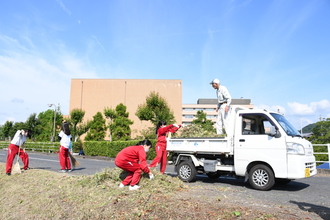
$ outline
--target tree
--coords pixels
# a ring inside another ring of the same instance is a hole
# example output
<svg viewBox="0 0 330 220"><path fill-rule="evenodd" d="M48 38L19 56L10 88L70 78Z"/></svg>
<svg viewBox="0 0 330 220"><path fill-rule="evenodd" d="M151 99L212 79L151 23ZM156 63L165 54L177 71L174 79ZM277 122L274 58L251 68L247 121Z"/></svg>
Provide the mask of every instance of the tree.
<svg viewBox="0 0 330 220"><path fill-rule="evenodd" d="M157 135L155 131L156 130L155 127L147 127L147 128L140 130L140 136L136 136L135 138L136 140L145 139L157 139Z"/></svg>
<svg viewBox="0 0 330 220"><path fill-rule="evenodd" d="M110 119L109 126L108 125L109 129L109 138L111 142L112 140L112 130L113 126L112 128L113 121L116 116L116 111L113 109L109 108L105 108L104 110L104 114L106 117L106 118Z"/></svg>
<svg viewBox="0 0 330 220"><path fill-rule="evenodd" d="M40 123L37 117L36 113L32 113L34 114L31 114L28 118L26 122L27 129L31 130L32 134L31 133L31 138L34 142L35 139L35 135L36 136L42 132L39 129L38 131L38 126Z"/></svg>
<svg viewBox="0 0 330 220"><path fill-rule="evenodd" d="M302 128L302 133L311 133L313 128L317 125L314 123L312 124L310 124ZM301 132L300 129L299 132Z"/></svg>
<svg viewBox="0 0 330 220"><path fill-rule="evenodd" d="M4 125L2 127L2 133L5 139L11 140L11 137L13 137L15 133L12 132L13 128L13 126L14 122L12 121L6 121Z"/></svg>
<svg viewBox="0 0 330 220"><path fill-rule="evenodd" d="M14 125L13 123L12 132L14 136L18 129L19 130L26 130L28 129L26 123L22 122L15 122Z"/></svg>
<svg viewBox="0 0 330 220"><path fill-rule="evenodd" d="M5 139L5 137L3 133L3 126L0 125L0 141L4 141Z"/></svg>
<svg viewBox="0 0 330 220"><path fill-rule="evenodd" d="M86 112L80 109L73 109L70 113L70 120L69 118L70 123L72 123L71 135L72 135L74 141L76 142L80 136L88 130L88 123L84 124L85 125L81 124L79 127L78 124L81 123L82 123L85 113Z"/></svg>
<svg viewBox="0 0 330 220"><path fill-rule="evenodd" d="M39 123L36 127L36 129L39 133L34 136L36 137L34 137L36 141L49 141L53 135L54 131L54 111L50 109L48 111L42 112L38 114L38 119ZM60 131L63 119L63 116L58 107L56 112L55 131L55 138L59 132Z"/></svg>
<svg viewBox="0 0 330 220"><path fill-rule="evenodd" d="M101 112L97 112L95 116L93 116L93 120L90 122L89 129L85 138L86 141L99 141L104 140L106 128L105 124L105 120L103 117Z"/></svg>
<svg viewBox="0 0 330 220"><path fill-rule="evenodd" d="M214 131L215 133L215 127L214 129L213 123L212 121L206 118L206 113L205 113L202 111L197 111L196 117L197 118L192 121L192 124L200 125L201 127L202 128L207 131Z"/></svg>
<svg viewBox="0 0 330 220"><path fill-rule="evenodd" d="M313 134L312 135L308 140L312 142L314 144L326 144L330 143L330 118L328 118L324 121L320 121L314 124L315 125L313 129L311 130ZM316 154L315 156L317 161L328 161L328 155L326 154ZM321 146L314 146L314 152L319 152L317 153L324 152L328 152L328 151L327 147Z"/></svg>
<svg viewBox="0 0 330 220"><path fill-rule="evenodd" d="M139 105L137 110L135 114L141 120L149 121L153 124L155 125L160 121L165 121L168 123L166 124L171 124L175 122L173 111L171 111L165 99L161 97L158 93L152 91L146 99L146 103Z"/></svg>
<svg viewBox="0 0 330 220"><path fill-rule="evenodd" d="M84 134L90 129L91 122L90 120L86 122L83 122L77 125L76 132L76 136L78 137L77 141L78 141L80 136Z"/></svg>
<svg viewBox="0 0 330 220"><path fill-rule="evenodd" d="M315 144L326 144L330 143L330 118L328 118L324 121L320 121L316 123L315 122L315 127L310 130L313 132L313 135L308 139Z"/></svg>
<svg viewBox="0 0 330 220"><path fill-rule="evenodd" d="M110 136L110 141L115 140L129 140L131 135L131 131L130 127L133 123L133 121L128 118L129 114L126 110L128 108L123 104L121 103L117 105L115 110L107 108L103 111L106 117L111 119L110 124L109 122Z"/></svg>

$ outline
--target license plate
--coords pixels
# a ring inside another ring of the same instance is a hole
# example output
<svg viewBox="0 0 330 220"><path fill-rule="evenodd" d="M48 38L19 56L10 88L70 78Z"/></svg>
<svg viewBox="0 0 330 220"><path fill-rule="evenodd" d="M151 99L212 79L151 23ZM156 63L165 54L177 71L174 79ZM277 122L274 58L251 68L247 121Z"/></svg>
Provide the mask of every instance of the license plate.
<svg viewBox="0 0 330 220"><path fill-rule="evenodd" d="M310 168L305 168L305 177L310 177Z"/></svg>

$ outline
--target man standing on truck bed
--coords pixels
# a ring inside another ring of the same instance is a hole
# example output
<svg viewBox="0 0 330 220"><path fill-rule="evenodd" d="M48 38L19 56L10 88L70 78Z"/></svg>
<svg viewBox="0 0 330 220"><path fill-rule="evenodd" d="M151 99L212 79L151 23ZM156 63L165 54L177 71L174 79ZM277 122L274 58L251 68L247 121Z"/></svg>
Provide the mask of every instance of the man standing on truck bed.
<svg viewBox="0 0 330 220"><path fill-rule="evenodd" d="M218 112L218 116L217 120L216 125L217 134L223 134L226 132L227 122L228 113L231 102L231 96L226 87L222 85L220 87L220 81L219 79L215 79L210 83L215 90L216 88L216 93L218 101L218 104L216 110Z"/></svg>

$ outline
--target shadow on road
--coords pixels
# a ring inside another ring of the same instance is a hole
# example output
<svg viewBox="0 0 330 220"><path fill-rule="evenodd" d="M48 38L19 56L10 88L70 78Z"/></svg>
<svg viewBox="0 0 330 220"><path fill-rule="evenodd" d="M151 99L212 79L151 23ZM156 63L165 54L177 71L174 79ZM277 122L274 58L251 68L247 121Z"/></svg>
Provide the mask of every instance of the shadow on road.
<svg viewBox="0 0 330 220"><path fill-rule="evenodd" d="M244 182L244 179L237 179L233 177L223 177L223 176L217 179L211 179L205 175L197 175L197 177L196 182L200 182L212 184L218 183L231 185L232 186L245 187L249 189L253 189L248 182ZM276 190L283 191L293 192L302 190L310 186L309 184L301 183L302 182L291 181L290 183L284 184L275 184L273 188L271 189L272 191Z"/></svg>
<svg viewBox="0 0 330 220"><path fill-rule="evenodd" d="M31 168L30 166L30 169L36 169L47 170L51 170L51 167L35 167Z"/></svg>
<svg viewBox="0 0 330 220"><path fill-rule="evenodd" d="M77 171L80 170L85 170L87 168L81 167L77 168L76 166L75 168L72 169Z"/></svg>
<svg viewBox="0 0 330 220"><path fill-rule="evenodd" d="M324 206L316 205L310 203L300 202L290 200L289 202L297 205L300 209L304 211L313 212L320 216L322 219L326 220L330 220L330 208Z"/></svg>

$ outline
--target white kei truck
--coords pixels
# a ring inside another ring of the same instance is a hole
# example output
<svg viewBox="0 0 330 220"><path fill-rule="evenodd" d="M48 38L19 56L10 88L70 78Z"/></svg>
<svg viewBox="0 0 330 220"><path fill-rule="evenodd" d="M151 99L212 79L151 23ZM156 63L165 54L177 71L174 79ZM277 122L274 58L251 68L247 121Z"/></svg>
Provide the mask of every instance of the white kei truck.
<svg viewBox="0 0 330 220"><path fill-rule="evenodd" d="M233 176L237 178L243 178L248 181L252 188L259 190L269 190L273 187L275 183L282 184L288 183L292 180L304 178L313 176L317 174L316 164L312 144L301 136L297 130L289 123L283 115L262 109L250 109L239 106L235 106L230 109L228 113L228 126L226 129L226 137L167 138L167 150L172 155L169 161L173 163L179 178L184 181L189 182L196 180L196 175L205 173L210 178L215 179L221 176Z"/></svg>

